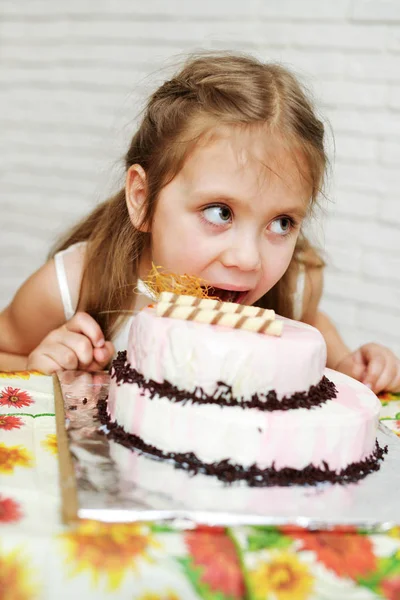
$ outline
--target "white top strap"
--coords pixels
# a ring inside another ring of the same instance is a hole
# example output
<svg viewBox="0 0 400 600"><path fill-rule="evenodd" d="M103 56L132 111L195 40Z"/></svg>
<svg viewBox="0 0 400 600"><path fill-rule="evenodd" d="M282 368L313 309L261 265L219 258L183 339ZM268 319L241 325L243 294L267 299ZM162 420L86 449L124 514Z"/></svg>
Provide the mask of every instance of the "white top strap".
<svg viewBox="0 0 400 600"><path fill-rule="evenodd" d="M63 257L64 252L58 252L54 257L56 272L61 298L63 305L65 317L67 321L76 313L72 305L71 297L70 293L65 269Z"/></svg>
<svg viewBox="0 0 400 600"><path fill-rule="evenodd" d="M73 252L79 248L86 246L86 242L79 242L72 245L66 249L55 254L54 259L57 278L66 321L72 318L76 311L76 306L73 305L71 295L69 284L69 279L67 275L67 271L64 259L69 253L72 259L72 264L69 264L69 269L74 268L76 264L76 255L75 258ZM70 281L71 279L71 272L70 274ZM79 278L81 275L79 272Z"/></svg>

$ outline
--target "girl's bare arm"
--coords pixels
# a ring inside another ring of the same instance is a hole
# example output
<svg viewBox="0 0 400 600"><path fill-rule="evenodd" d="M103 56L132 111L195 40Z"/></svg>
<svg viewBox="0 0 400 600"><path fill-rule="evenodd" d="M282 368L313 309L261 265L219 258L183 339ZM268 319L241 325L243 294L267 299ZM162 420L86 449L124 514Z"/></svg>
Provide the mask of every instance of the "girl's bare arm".
<svg viewBox="0 0 400 600"><path fill-rule="evenodd" d="M351 349L347 347L338 331L328 316L319 310L323 287L323 268L319 267L311 267L306 270L303 303L303 312L301 320L317 328L322 334L325 340L327 349L327 366L331 369L336 369L337 365L342 361L344 357L351 353Z"/></svg>
<svg viewBox="0 0 400 600"><path fill-rule="evenodd" d="M319 310L319 304L321 299L323 288L323 268L317 267L310 267L306 269L306 275L303 302L303 312L301 320L316 327L324 337L327 347L327 367L335 369L344 357L350 354L351 350L347 347L336 328L328 316Z"/></svg>
<svg viewBox="0 0 400 600"><path fill-rule="evenodd" d="M365 344L354 351L350 350L344 342L336 328L327 315L318 310L318 305L321 297L323 274L322 269L310 268L307 273L304 300L304 309L302 320L316 327L322 334L325 340L327 348L327 366L331 368L342 372L362 382L369 387L376 393L383 391L400 392L400 361L389 348L373 342Z"/></svg>
<svg viewBox="0 0 400 600"><path fill-rule="evenodd" d="M49 332L63 324L65 320L64 313L58 287L54 261L50 260L38 270L19 288L12 301L0 314L0 369L6 370L23 368L29 354Z"/></svg>
<svg viewBox="0 0 400 600"><path fill-rule="evenodd" d="M54 263L52 259L29 278L18 291L10 305L0 315L0 370L18 370L22 369L37 370L47 374L66 369L76 369L92 371L102 369L109 361L114 352L112 343L104 340L102 331L96 321L85 312L78 312L66 323L58 286ZM74 288L73 295L77 297L79 290Z"/></svg>

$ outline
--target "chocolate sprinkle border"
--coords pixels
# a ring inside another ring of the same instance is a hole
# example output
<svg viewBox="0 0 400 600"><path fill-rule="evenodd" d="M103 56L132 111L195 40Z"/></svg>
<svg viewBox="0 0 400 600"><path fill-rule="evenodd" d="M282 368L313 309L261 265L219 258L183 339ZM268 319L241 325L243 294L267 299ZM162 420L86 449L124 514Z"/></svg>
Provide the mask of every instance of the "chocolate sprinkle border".
<svg viewBox="0 0 400 600"><path fill-rule="evenodd" d="M142 452L166 460L173 460L175 468L183 469L194 475L199 473L214 476L224 483L229 484L239 481L245 481L249 487L271 487L276 486L285 487L297 485L310 486L325 482L342 485L357 482L371 473L379 470L380 464L388 450L387 444L383 449L377 441L374 450L369 457L361 461L352 463L345 468L337 472L330 469L327 463L323 462L323 468L316 467L311 464L302 469L287 468L276 469L274 465L265 469L261 469L254 464L247 468L227 460L211 463L203 463L193 452L181 453L165 452L147 443L137 435L128 433L117 423L111 421L107 411L107 399L100 399L97 404L99 421L108 428L107 436L116 442L132 450Z"/></svg>
<svg viewBox="0 0 400 600"><path fill-rule="evenodd" d="M189 402L200 404L217 404L221 406L238 407L245 409L257 409L262 411L291 410L302 408L310 409L321 405L337 396L337 388L325 375L318 384L311 386L307 392L297 392L290 396L285 396L279 400L274 389L265 394L253 394L250 400L244 400L233 395L231 386L220 381L216 383L216 389L212 395L208 394L198 385L193 392L182 390L166 380L160 383L153 380L148 380L128 363L126 351L118 352L117 358L112 362L111 378L115 378L117 385L123 383L136 384L142 389L148 390L152 396L165 397L171 401L184 403Z"/></svg>

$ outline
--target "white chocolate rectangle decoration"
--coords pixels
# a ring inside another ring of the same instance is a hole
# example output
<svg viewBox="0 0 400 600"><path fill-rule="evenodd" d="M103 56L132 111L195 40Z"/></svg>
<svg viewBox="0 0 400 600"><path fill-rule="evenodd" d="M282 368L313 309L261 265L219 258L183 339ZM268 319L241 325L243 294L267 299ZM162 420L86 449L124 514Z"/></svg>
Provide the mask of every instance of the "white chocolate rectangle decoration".
<svg viewBox="0 0 400 600"><path fill-rule="evenodd" d="M198 307L192 306L184 306L163 302L159 302L156 307L157 315L158 316L191 321L208 324L225 326L236 329L240 329L277 336L281 336L283 325L283 321L279 320L272 320L261 317L249 317L241 314L227 313L217 310L204 310Z"/></svg>
<svg viewBox="0 0 400 600"><path fill-rule="evenodd" d="M159 297L159 303L169 303L181 306L192 306L200 309L215 310L226 313L232 313L239 314L243 316L254 317L260 317L266 319L273 320L275 317L275 310L259 308L259 307L243 305L231 302L223 302L217 299L203 298L187 295L181 295L168 292L162 292Z"/></svg>

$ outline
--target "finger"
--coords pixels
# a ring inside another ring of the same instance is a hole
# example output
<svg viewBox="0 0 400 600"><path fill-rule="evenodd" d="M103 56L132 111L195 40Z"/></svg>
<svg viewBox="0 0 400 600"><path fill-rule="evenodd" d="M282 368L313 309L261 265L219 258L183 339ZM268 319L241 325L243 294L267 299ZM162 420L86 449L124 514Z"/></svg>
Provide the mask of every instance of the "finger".
<svg viewBox="0 0 400 600"><path fill-rule="evenodd" d="M365 370L365 365L362 358L360 351L345 356L339 363L336 368L341 372L349 376L361 381L363 375Z"/></svg>
<svg viewBox="0 0 400 600"><path fill-rule="evenodd" d="M388 390L391 384L395 378L397 373L396 365L392 361L388 361L383 371L377 380L373 388L373 392L377 393Z"/></svg>
<svg viewBox="0 0 400 600"><path fill-rule="evenodd" d="M97 348L103 347L105 343L104 336L99 324L95 320L95 319L88 314L83 312L77 312L65 325L66 329L69 331L86 335L92 343L93 347Z"/></svg>
<svg viewBox="0 0 400 600"><path fill-rule="evenodd" d="M61 343L55 343L48 347L44 346L41 350L42 354L46 356L54 361L59 365L61 369L68 370L76 370L78 367L78 358L74 350L67 346Z"/></svg>
<svg viewBox="0 0 400 600"><path fill-rule="evenodd" d="M106 341L103 348L98 348L94 349L93 355L96 362L100 365L102 370L111 360L115 353L114 345L110 341Z"/></svg>
<svg viewBox="0 0 400 600"><path fill-rule="evenodd" d="M397 361L396 370L396 374L393 380L389 385L387 391L394 393L399 393L400 391L400 365L399 361Z"/></svg>
<svg viewBox="0 0 400 600"><path fill-rule="evenodd" d="M88 365L90 365L93 360L93 353L94 349L92 343L89 338L85 335L80 333L76 333L72 331L66 330L63 335L62 343L72 349L75 353L78 359L78 368L84 370L85 370Z"/></svg>
<svg viewBox="0 0 400 600"><path fill-rule="evenodd" d="M354 352L352 356L353 358L354 363L361 366L365 366L365 361L362 350L360 348Z"/></svg>
<svg viewBox="0 0 400 600"><path fill-rule="evenodd" d="M368 363L366 372L363 378L363 383L373 389L375 388L375 385L383 371L385 367L386 362L385 358L381 355L376 355L371 357Z"/></svg>
<svg viewBox="0 0 400 600"><path fill-rule="evenodd" d="M362 360L361 358L361 361L356 358L355 358L351 367L351 376L356 379L360 381L362 380L365 375L366 371L366 366Z"/></svg>
<svg viewBox="0 0 400 600"><path fill-rule="evenodd" d="M55 360L50 357L46 355L36 353L32 353L29 357L27 366L28 370L33 370L38 371L46 375L50 375L58 371L62 370L62 368Z"/></svg>

